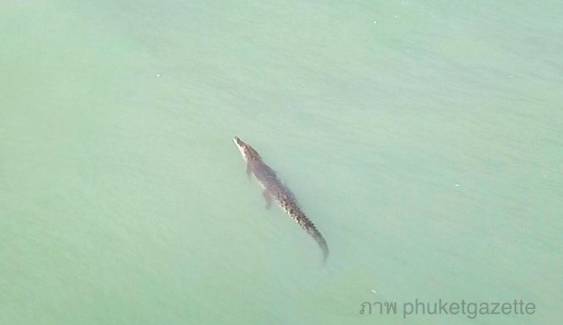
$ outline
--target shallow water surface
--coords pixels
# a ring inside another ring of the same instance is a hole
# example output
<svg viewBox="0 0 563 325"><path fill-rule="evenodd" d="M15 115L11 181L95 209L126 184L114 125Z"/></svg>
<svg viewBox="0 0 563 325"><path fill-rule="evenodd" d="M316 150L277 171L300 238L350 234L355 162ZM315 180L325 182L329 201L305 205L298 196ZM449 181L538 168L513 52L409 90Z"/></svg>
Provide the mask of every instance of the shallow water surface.
<svg viewBox="0 0 563 325"><path fill-rule="evenodd" d="M201 1L6 1L0 5L0 176L0 324L406 324L553 324L561 322L563 172L563 61L563 5L558 1L529 2L359 1L344 2L290 1L212 2ZM317 245L277 208L266 210L259 188L247 179L241 157L231 140L236 134L253 145L295 194L303 208L325 236L332 252L324 268ZM405 314L404 306L416 302L512 302L515 298L537 306L533 315L443 315ZM364 301L398 304L397 314L360 314Z"/></svg>

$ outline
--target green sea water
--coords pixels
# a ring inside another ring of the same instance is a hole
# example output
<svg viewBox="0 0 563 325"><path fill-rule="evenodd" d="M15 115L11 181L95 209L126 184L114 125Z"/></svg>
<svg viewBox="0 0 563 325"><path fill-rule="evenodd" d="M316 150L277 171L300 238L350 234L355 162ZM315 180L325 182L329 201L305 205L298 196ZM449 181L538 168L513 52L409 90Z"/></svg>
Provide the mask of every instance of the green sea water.
<svg viewBox="0 0 563 325"><path fill-rule="evenodd" d="M135 324L555 324L563 322L563 26L563 3L559 1L154 1L3 0L0 7L0 325ZM244 164L231 139L236 134L255 147L286 183L327 240L332 253L324 267L317 245L279 209L266 210L259 187L246 177ZM533 314L468 315L405 313L407 305L418 302L511 302L516 299L536 306ZM361 313L363 302L396 303L397 313Z"/></svg>

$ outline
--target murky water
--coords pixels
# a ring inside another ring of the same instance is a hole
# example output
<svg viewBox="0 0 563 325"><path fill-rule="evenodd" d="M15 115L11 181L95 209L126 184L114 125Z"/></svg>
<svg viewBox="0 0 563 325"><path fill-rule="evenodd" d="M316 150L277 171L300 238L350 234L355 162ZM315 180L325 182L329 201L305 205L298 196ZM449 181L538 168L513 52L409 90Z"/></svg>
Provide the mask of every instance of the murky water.
<svg viewBox="0 0 563 325"><path fill-rule="evenodd" d="M0 4L0 310L0 324L404 324L554 324L561 321L563 233L563 109L563 4L559 1L472 2L468 3L395 1L309 2L295 1L214 2L200 1L8 1ZM317 245L278 209L266 210L258 186L246 178L244 165L231 140L236 134L253 145L286 182L328 241L332 253L325 268ZM405 307L416 299L422 302L511 302L516 299L536 306L532 315L444 315L405 314ZM360 314L363 301L397 303L397 314Z"/></svg>

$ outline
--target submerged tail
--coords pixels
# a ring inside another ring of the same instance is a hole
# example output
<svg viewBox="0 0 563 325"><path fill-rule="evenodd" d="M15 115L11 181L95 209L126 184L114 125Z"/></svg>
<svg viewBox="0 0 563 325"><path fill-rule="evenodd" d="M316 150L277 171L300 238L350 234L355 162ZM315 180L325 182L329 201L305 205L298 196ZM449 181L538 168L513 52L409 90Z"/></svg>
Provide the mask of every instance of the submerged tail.
<svg viewBox="0 0 563 325"><path fill-rule="evenodd" d="M299 213L298 215L292 216L296 221L317 243L321 249L323 254L323 264L326 263L327 257L328 259L329 251L328 246L326 241L322 235L315 226L303 213Z"/></svg>
<svg viewBox="0 0 563 325"><path fill-rule="evenodd" d="M328 246L326 241L322 235L316 228L313 224L313 229L307 232L315 239L316 243L317 242L321 249L323 254L323 264L326 264L326 261L329 255L329 251Z"/></svg>
<svg viewBox="0 0 563 325"><path fill-rule="evenodd" d="M291 193L287 192L289 194L285 197L278 200L282 209L304 230L315 240L321 249L323 254L323 264L326 263L329 253L327 242L323 236L313 223L304 213L296 203Z"/></svg>

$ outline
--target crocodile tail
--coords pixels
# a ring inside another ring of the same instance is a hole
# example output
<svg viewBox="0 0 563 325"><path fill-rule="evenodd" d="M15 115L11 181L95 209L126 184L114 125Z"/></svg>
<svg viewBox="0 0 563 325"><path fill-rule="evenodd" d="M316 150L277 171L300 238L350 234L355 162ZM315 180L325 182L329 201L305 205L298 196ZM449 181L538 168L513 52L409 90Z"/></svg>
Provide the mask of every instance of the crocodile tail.
<svg viewBox="0 0 563 325"><path fill-rule="evenodd" d="M297 221L300 225L317 243L321 249L323 254L323 264L325 263L329 255L329 249L327 243L325 239L320 232L312 222L304 215L297 219Z"/></svg>
<svg viewBox="0 0 563 325"><path fill-rule="evenodd" d="M326 264L326 261L329 255L329 249L326 241L322 235L316 228L314 225L313 228L309 232L318 244L322 251L323 255L323 264Z"/></svg>

